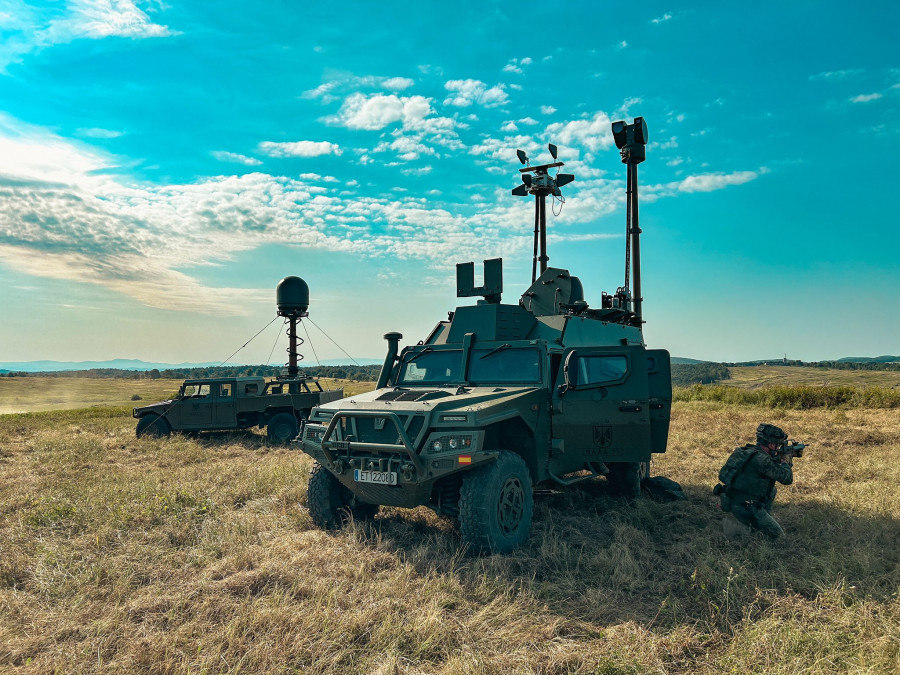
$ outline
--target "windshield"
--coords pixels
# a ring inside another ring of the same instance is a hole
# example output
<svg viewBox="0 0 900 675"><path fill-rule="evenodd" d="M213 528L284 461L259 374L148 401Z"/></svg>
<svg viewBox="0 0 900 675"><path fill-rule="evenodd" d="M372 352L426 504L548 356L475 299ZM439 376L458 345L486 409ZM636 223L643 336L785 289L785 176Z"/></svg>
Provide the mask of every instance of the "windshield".
<svg viewBox="0 0 900 675"><path fill-rule="evenodd" d="M508 344L493 349L483 348L472 349L469 361L469 371L468 382L475 384L504 384L508 383L527 384L539 384L541 380L540 351L535 348L511 348Z"/></svg>
<svg viewBox="0 0 900 675"><path fill-rule="evenodd" d="M462 354L461 350L431 350L427 348L419 352L406 355L399 372L399 384L440 384L461 382L461 376Z"/></svg>

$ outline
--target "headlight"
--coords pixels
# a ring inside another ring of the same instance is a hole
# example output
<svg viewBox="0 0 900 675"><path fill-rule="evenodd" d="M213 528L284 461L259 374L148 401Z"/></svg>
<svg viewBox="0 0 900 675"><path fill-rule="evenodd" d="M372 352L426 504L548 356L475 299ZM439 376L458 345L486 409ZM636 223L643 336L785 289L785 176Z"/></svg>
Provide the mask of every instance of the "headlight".
<svg viewBox="0 0 900 675"><path fill-rule="evenodd" d="M473 442L473 436L457 434L444 436L434 439L428 447L429 453L436 453L446 451L467 450L471 450Z"/></svg>
<svg viewBox="0 0 900 675"><path fill-rule="evenodd" d="M314 427L307 424L305 432L305 439L313 442L320 443L324 439L325 429L321 427Z"/></svg>

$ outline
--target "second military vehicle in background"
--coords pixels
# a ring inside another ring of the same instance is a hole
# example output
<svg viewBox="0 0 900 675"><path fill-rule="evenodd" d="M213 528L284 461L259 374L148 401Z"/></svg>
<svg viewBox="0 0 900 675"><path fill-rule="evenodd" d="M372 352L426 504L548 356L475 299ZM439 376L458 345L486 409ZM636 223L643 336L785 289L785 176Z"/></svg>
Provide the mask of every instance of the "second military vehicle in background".
<svg viewBox="0 0 900 675"><path fill-rule="evenodd" d="M288 325L289 357L286 374L268 382L262 377L228 377L189 379L184 382L175 398L135 409L132 416L138 419L136 431L138 437L146 435L167 436L173 431L189 432L234 430L255 427L266 428L268 439L274 443L286 443L298 435L300 427L314 406L343 398L343 389L324 390L317 379L299 376L297 345L303 341L297 336L296 325L307 313L310 289L300 277L290 276L279 282L276 292L278 315L283 316Z"/></svg>

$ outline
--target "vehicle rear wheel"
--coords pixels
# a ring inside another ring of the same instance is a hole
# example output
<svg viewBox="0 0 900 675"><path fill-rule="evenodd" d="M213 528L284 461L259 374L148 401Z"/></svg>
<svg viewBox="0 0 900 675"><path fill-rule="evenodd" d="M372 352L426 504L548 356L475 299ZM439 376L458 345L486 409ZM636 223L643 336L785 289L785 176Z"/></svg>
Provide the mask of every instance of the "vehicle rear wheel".
<svg viewBox="0 0 900 675"><path fill-rule="evenodd" d="M462 537L476 552L508 553L524 543L530 532L533 513L533 494L531 477L523 459L515 453L503 450L494 462L482 468L469 472L463 477L459 503L459 521Z"/></svg>
<svg viewBox="0 0 900 675"><path fill-rule="evenodd" d="M322 529L329 530L339 529L352 519L358 521L370 519L377 513L379 506L361 501L321 464L316 462L311 470L307 494L307 505L311 516L315 524Z"/></svg>
<svg viewBox="0 0 900 675"><path fill-rule="evenodd" d="M288 443L298 435L299 431L299 425L295 415L288 413L279 413L272 417L267 426L267 437L269 441L275 444L283 445Z"/></svg>
<svg viewBox="0 0 900 675"><path fill-rule="evenodd" d="M615 463L607 463L609 473L607 477L612 491L615 495L625 497L629 499L637 499L641 494L641 485L643 480L649 476L649 462L619 462Z"/></svg>
<svg viewBox="0 0 900 675"><path fill-rule="evenodd" d="M165 437L170 435L172 430L168 421L159 415L153 414L141 417L137 423L136 434L138 438L145 436L156 437Z"/></svg>

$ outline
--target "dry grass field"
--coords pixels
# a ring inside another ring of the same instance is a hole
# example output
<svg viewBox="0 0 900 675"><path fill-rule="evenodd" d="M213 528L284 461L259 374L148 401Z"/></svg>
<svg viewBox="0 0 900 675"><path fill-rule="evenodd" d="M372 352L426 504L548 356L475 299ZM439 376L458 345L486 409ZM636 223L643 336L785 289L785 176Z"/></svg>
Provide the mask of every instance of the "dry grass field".
<svg viewBox="0 0 900 675"><path fill-rule="evenodd" d="M890 388L900 388L900 371L881 371L845 370L792 366L743 366L729 368L731 379L719 381L722 385L752 388L786 385L830 386L876 386Z"/></svg>
<svg viewBox="0 0 900 675"><path fill-rule="evenodd" d="M654 472L682 482L688 502L627 504L607 495L603 480L539 495L529 544L510 556L473 557L463 550L453 524L425 510L383 509L376 519L333 534L315 529L304 506L309 459L297 451L266 446L264 437L250 432L137 440L129 406L0 415L0 672L301 673L900 673L900 410L853 408L786 411L692 400L676 404L668 453L654 462ZM741 545L725 540L710 488L726 455L765 419L812 445L796 463L795 485L782 487L773 513L789 537L776 543L756 538Z"/></svg>
<svg viewBox="0 0 900 675"><path fill-rule="evenodd" d="M166 399L178 392L182 380L143 380L55 377L2 377L0 381L0 414L46 411L90 407L142 406ZM346 396L369 389L372 384L322 378L320 382L324 388L344 388ZM142 400L132 401L134 395L140 396Z"/></svg>

